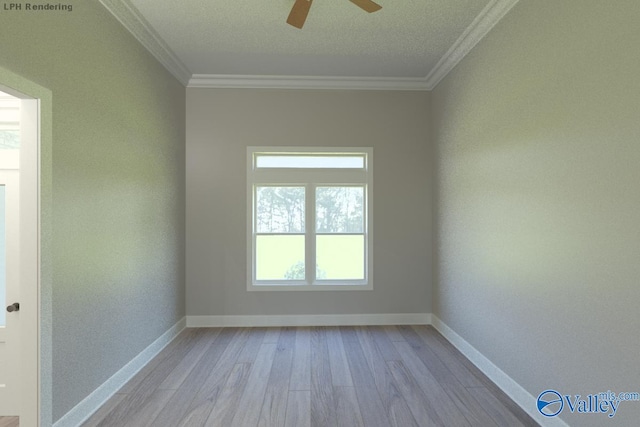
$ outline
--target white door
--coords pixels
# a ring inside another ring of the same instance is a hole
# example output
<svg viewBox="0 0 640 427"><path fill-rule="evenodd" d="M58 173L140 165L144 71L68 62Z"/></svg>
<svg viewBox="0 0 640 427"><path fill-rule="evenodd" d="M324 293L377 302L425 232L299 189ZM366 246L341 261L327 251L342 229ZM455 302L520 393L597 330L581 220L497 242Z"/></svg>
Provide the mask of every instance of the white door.
<svg viewBox="0 0 640 427"><path fill-rule="evenodd" d="M0 415L19 415L20 427L36 427L41 425L40 400L39 326L40 288L40 224L39 220L40 146L40 118L41 100L33 95L45 96L47 106L46 111L51 114L50 92L0 67L0 79L8 78L14 87L3 86L0 81L0 180L2 203L0 229L4 234L3 249L0 253L0 276L5 280L0 283ZM15 303L20 303L19 310L11 307L11 312L6 311Z"/></svg>
<svg viewBox="0 0 640 427"><path fill-rule="evenodd" d="M19 206L20 198L19 187L21 100L0 91L0 416L8 415L15 416L20 414L21 394L20 380L21 366L21 330L19 306L13 306L14 302L19 304L20 282L20 249Z"/></svg>
<svg viewBox="0 0 640 427"><path fill-rule="evenodd" d="M20 396L20 343L19 339L20 317L19 307L12 305L19 302L19 223L19 209L18 170L0 169L0 416L19 416Z"/></svg>
<svg viewBox="0 0 640 427"><path fill-rule="evenodd" d="M0 254L0 297L0 416L19 416L21 427L35 427L40 425L39 360L38 346L39 340L39 277L40 272L39 255L39 180L40 102L17 90L0 86L0 210L0 244L2 248ZM10 74L0 67L0 77L8 76L29 90L34 90L31 84L18 76ZM19 308L12 304L19 303Z"/></svg>

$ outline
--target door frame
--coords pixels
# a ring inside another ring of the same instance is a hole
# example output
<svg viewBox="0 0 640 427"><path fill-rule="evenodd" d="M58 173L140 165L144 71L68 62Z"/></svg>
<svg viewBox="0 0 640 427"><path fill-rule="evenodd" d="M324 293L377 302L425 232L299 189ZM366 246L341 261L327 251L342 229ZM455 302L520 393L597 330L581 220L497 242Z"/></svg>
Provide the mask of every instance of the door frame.
<svg viewBox="0 0 640 427"><path fill-rule="evenodd" d="M52 203L51 192L52 152L52 95L51 91L0 66L0 90L22 99L20 163L20 254L21 300L26 302L20 306L21 328L21 380L20 423L21 427L47 426L52 424L51 313L51 245L52 229L51 225Z"/></svg>
<svg viewBox="0 0 640 427"><path fill-rule="evenodd" d="M0 306L0 310L5 310L5 306L20 300L18 294L19 290L15 288L15 284L19 279L19 227L15 227L19 222L19 172L18 167L19 157L17 152L7 152L0 160L0 187L4 187L3 215L4 220L0 227L4 228L4 246L6 268L3 272L6 279L6 283L4 304ZM16 394L20 387L20 379L19 371L15 372L16 364L21 364L20 355L21 351L20 344L16 339L20 336L20 328L19 313L5 313L6 319L5 327L0 328L0 342L5 347L3 353L8 362L8 366L3 369L3 380L7 381L8 388L2 388L2 395L9 400L4 401L2 415L13 416L23 410L20 406L20 396Z"/></svg>

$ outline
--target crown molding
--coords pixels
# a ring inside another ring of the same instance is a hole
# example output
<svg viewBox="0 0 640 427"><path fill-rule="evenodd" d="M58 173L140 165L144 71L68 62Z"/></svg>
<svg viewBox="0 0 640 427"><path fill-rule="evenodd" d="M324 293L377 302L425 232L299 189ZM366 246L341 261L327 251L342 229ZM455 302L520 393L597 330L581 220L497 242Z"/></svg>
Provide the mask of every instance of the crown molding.
<svg viewBox="0 0 640 427"><path fill-rule="evenodd" d="M174 76L186 87L191 77L191 73L188 69L168 46L134 6L127 0L98 0L150 53Z"/></svg>
<svg viewBox="0 0 640 427"><path fill-rule="evenodd" d="M326 89L349 90L392 90L423 91L428 90L425 78L346 77L300 76L229 75L194 74L186 87L193 88L256 88L279 89Z"/></svg>
<svg viewBox="0 0 640 427"><path fill-rule="evenodd" d="M519 0L492 0L487 5L471 23L425 78L428 90L434 89L438 84L486 35L507 13Z"/></svg>
<svg viewBox="0 0 640 427"><path fill-rule="evenodd" d="M104 7L174 76L184 85L191 88L256 88L279 89L326 89L349 90L388 90L429 91L434 89L438 84L487 34L509 11L519 0L491 0L438 62L425 78L358 77L288 76L192 74L134 6L127 0L99 0Z"/></svg>
<svg viewBox="0 0 640 427"><path fill-rule="evenodd" d="M255 88L288 89L331 89L354 90L394 90L427 91L433 90L438 84L489 32L509 11L519 0L491 0L432 69L425 78L397 78L297 76L222 75L194 74L189 81L187 87L194 88Z"/></svg>

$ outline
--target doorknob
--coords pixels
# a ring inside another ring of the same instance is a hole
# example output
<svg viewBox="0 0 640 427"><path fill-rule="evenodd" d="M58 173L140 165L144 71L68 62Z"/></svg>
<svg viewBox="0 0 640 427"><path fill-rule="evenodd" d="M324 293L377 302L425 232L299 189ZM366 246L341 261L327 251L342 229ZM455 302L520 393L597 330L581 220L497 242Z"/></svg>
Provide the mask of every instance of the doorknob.
<svg viewBox="0 0 640 427"><path fill-rule="evenodd" d="M8 306L7 309L8 312L19 311L20 307L20 304L16 302Z"/></svg>

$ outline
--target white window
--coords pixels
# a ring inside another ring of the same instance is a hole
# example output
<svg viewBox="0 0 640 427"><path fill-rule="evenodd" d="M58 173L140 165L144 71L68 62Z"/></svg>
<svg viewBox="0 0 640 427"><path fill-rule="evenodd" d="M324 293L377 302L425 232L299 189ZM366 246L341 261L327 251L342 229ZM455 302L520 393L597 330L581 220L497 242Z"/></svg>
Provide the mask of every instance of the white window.
<svg viewBox="0 0 640 427"><path fill-rule="evenodd" d="M372 148L316 148L282 147L249 147L247 151L248 237L248 290L337 290L372 289L372 187L373 181Z"/></svg>

